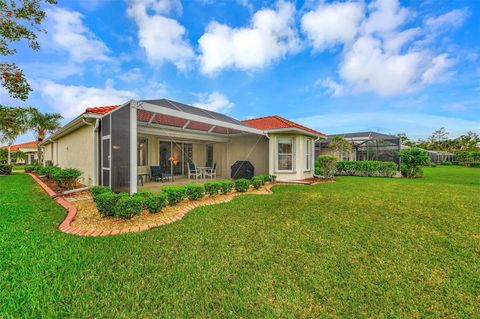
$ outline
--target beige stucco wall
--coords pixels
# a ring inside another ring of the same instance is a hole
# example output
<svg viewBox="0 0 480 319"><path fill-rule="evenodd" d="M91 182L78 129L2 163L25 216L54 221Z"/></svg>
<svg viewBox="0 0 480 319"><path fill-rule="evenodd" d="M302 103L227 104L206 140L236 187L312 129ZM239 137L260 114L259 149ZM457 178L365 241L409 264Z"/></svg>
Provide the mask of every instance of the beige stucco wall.
<svg viewBox="0 0 480 319"><path fill-rule="evenodd" d="M57 165L63 168L78 168L82 173L80 182L88 186L91 186L93 182L93 171L94 163L93 158L94 154L93 139L93 131L91 126L84 126L62 137L55 141L44 146L44 161L51 160L55 166Z"/></svg>
<svg viewBox="0 0 480 319"><path fill-rule="evenodd" d="M277 176L277 180L302 180L313 176L314 140L312 137L302 135L290 134L271 134L269 142L269 173ZM277 139L280 137L294 137L294 159L293 170L288 172L277 170ZM307 168L305 159L306 149L306 139L311 139L311 144L312 146L310 151L312 164L311 168Z"/></svg>
<svg viewBox="0 0 480 319"><path fill-rule="evenodd" d="M265 136L253 135L244 135L246 136L233 137L226 145L225 154L226 176L231 177L231 166L238 160L247 160L251 162L254 167L255 175L268 174L269 170L268 168L269 162L269 147L268 140Z"/></svg>

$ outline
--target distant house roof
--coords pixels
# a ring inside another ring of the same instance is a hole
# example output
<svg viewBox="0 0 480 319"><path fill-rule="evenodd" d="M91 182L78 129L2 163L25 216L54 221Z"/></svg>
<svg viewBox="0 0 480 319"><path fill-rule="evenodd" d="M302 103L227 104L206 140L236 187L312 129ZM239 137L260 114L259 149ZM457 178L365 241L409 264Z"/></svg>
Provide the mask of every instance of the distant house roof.
<svg viewBox="0 0 480 319"><path fill-rule="evenodd" d="M380 133L371 131L366 131L368 132L358 132L339 134L334 134L328 135L327 139L322 140L321 143L330 143L332 138L333 137L338 136L342 136L348 141L354 142L354 144L362 143L362 142L370 140L392 140L399 141L399 136L384 134Z"/></svg>
<svg viewBox="0 0 480 319"><path fill-rule="evenodd" d="M12 145L11 146L11 151L18 151L19 149L32 148L36 149L38 145L38 141L30 141L32 142L28 142ZM8 146L0 146L0 149L8 149Z"/></svg>
<svg viewBox="0 0 480 319"><path fill-rule="evenodd" d="M320 136L326 136L325 134L312 129L302 125L286 119L276 115L272 116L269 116L251 119L246 120L242 121L244 123L258 129L267 131L270 130L283 129L294 128L306 131L314 134Z"/></svg>

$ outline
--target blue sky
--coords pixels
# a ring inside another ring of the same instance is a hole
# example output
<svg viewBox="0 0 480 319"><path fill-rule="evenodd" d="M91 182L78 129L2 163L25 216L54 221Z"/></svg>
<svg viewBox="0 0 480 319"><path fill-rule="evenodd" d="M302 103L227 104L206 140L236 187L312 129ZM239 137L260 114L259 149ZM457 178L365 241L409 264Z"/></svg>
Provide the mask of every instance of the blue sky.
<svg viewBox="0 0 480 319"><path fill-rule="evenodd" d="M57 6L46 6L47 16L44 26L48 33L40 36L41 52L33 52L23 44L18 45L19 54L11 59L24 69L34 90L27 102L12 101L2 90L0 102L10 105L33 105L47 112L61 112L68 122L87 107L121 103L131 99L168 98L226 113L239 119L277 114L329 134L368 130L390 133L406 132L411 138L425 138L434 130L443 126L455 137L470 131L480 132L480 1L409 1L381 0L369 2L355 1L280 1L138 0L132 1L108 0L60 1ZM23 141L33 138L27 134L18 140Z"/></svg>

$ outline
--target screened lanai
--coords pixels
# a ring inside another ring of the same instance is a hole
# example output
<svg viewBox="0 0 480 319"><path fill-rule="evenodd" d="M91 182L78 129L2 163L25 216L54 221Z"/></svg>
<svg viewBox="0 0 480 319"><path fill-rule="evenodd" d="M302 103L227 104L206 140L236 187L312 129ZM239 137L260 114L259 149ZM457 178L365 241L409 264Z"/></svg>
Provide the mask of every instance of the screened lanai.
<svg viewBox="0 0 480 319"><path fill-rule="evenodd" d="M115 191L121 191L133 193L137 191L137 183L140 176L149 174L149 167L155 165L172 175L172 179L176 176L186 176L189 162L201 166L214 162L217 166L218 175L228 175L228 165L236 159L243 160L250 155L226 150L237 145L231 143L232 139L245 141L244 150L256 140L255 146L264 136L264 132L251 127L223 114L202 109L166 99L154 100L131 101L102 117L100 125L99 143L100 147L99 158L99 176L102 185L109 186Z"/></svg>
<svg viewBox="0 0 480 319"><path fill-rule="evenodd" d="M330 144L334 136L343 136L352 146L351 150L347 150L341 154L337 154L340 160L355 160L362 161L366 160L389 161L399 164L399 155L398 153L401 147L401 142L399 137L375 132L359 132L355 133L352 133L329 135L328 138L320 141L315 145L316 156L333 154Z"/></svg>

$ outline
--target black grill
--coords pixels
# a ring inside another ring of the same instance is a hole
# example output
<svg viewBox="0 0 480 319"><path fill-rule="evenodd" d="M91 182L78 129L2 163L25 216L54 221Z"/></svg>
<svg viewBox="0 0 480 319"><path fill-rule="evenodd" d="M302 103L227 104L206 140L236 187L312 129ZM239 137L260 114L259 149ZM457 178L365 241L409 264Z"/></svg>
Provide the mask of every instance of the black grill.
<svg viewBox="0 0 480 319"><path fill-rule="evenodd" d="M236 161L231 167L231 178L233 179L237 179L242 178L251 179L254 175L254 166L248 161Z"/></svg>

